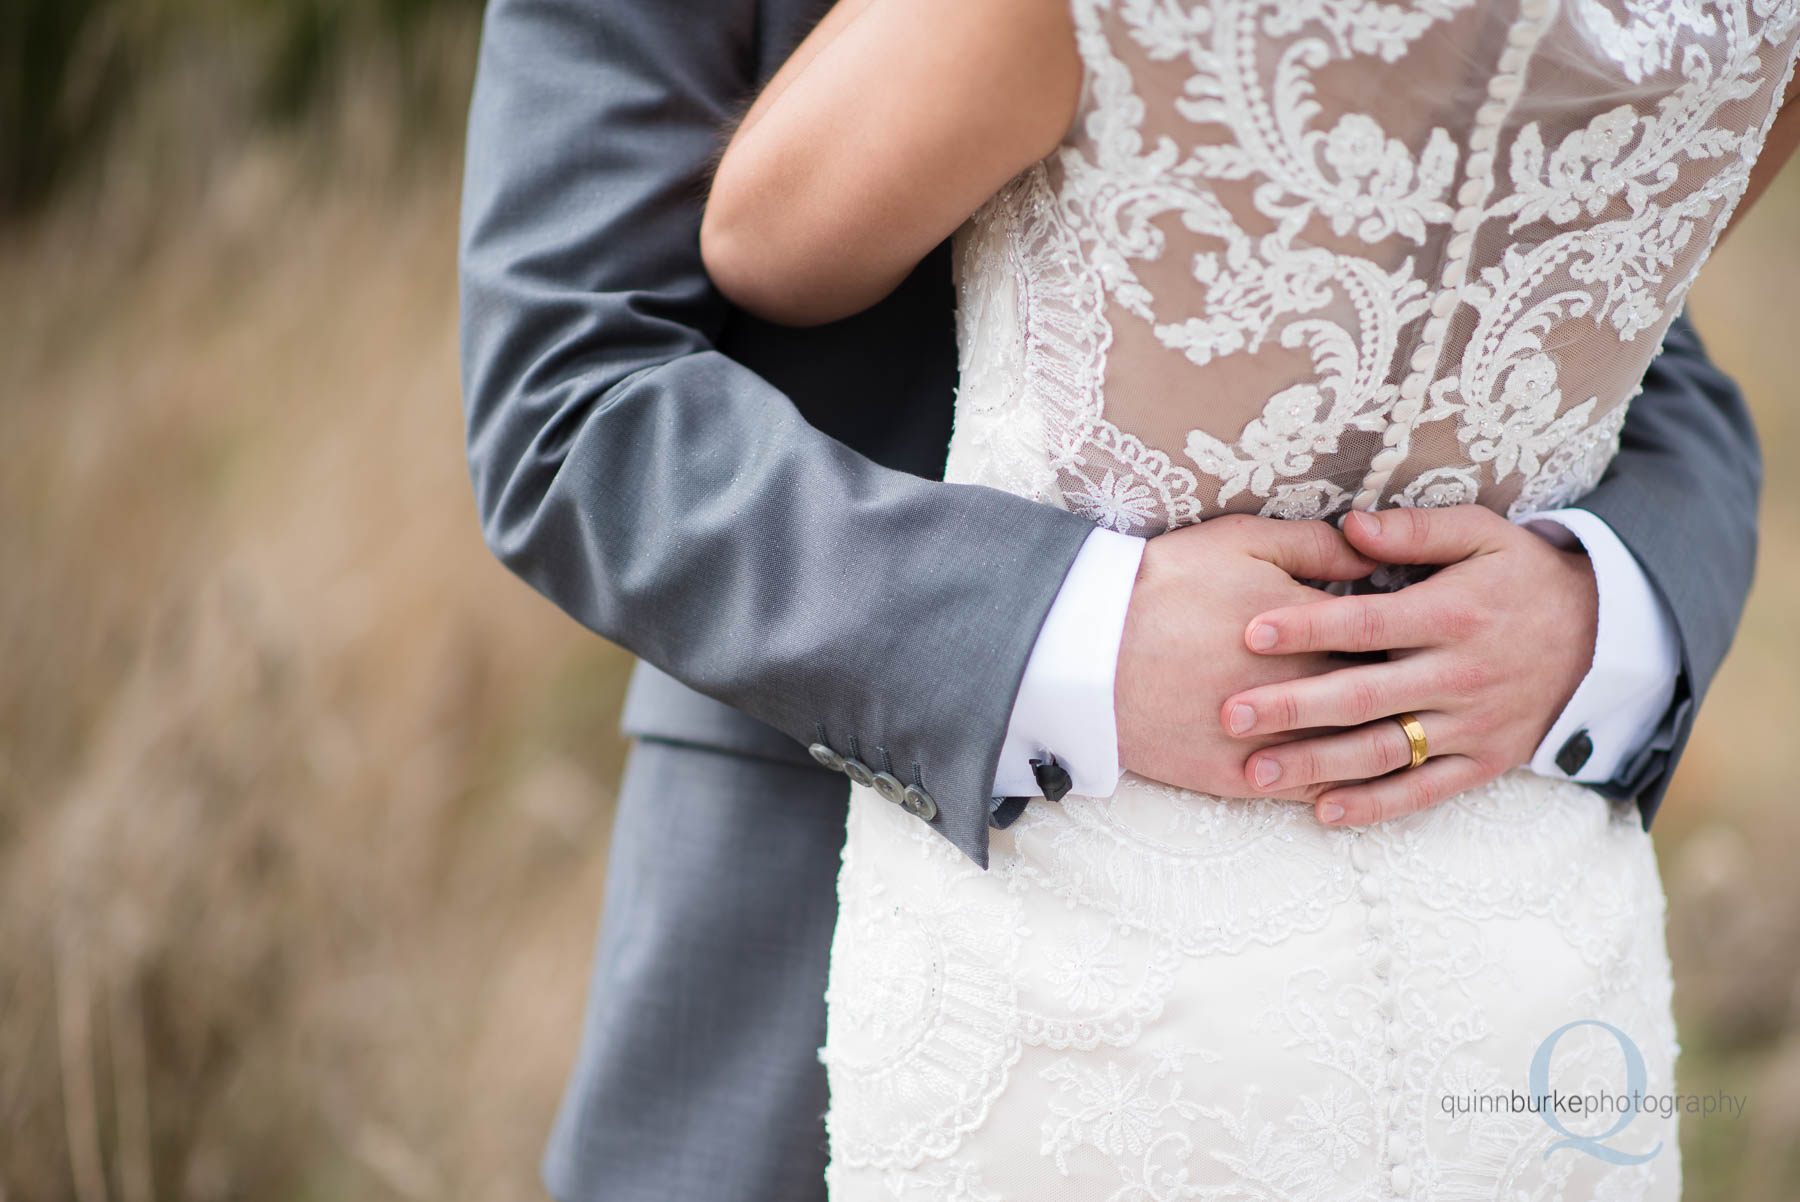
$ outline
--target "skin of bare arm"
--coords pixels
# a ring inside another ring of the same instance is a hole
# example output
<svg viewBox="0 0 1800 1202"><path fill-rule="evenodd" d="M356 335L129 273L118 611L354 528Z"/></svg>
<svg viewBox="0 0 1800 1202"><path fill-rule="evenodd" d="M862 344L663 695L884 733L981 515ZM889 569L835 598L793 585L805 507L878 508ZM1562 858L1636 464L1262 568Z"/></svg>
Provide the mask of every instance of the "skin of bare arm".
<svg viewBox="0 0 1800 1202"><path fill-rule="evenodd" d="M762 89L732 131L733 137L744 133L757 123L793 81L837 36L851 20L869 6L872 0L840 0L826 14Z"/></svg>
<svg viewBox="0 0 1800 1202"><path fill-rule="evenodd" d="M1053 0L841 0L765 88L728 144L714 178L701 230L702 259L720 291L736 304L774 322L793 325L821 324L857 313L888 294L924 256L1015 174L1050 152L1068 130L1078 100L1082 72L1066 3Z"/></svg>

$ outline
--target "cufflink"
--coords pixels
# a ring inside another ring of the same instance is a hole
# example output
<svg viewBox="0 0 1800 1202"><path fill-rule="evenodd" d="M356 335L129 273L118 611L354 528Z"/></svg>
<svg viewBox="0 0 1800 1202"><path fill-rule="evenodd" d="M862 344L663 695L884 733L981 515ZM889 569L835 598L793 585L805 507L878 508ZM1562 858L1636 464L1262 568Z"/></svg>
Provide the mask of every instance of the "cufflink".
<svg viewBox="0 0 1800 1202"><path fill-rule="evenodd" d="M1555 756L1554 761L1559 769L1572 778L1585 766L1593 752L1593 741L1585 729L1579 731L1566 742Z"/></svg>
<svg viewBox="0 0 1800 1202"><path fill-rule="evenodd" d="M1052 758L1046 760L1033 759L1029 761L1035 778L1045 799L1053 802L1061 800L1072 788L1072 779L1069 773Z"/></svg>

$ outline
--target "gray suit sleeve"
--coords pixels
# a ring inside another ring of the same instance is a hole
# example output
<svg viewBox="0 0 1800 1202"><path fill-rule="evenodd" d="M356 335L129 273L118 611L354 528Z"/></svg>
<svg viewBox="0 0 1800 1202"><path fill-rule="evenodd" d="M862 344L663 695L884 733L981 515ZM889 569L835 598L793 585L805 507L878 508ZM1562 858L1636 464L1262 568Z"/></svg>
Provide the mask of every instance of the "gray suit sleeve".
<svg viewBox="0 0 1800 1202"><path fill-rule="evenodd" d="M1636 796L1646 827L1659 807L1702 700L1735 635L1752 580L1757 544L1757 512L1762 476L1760 448L1748 407L1737 385L1711 363L1685 312L1672 326L1626 418L1619 453L1594 491L1576 504L1604 519L1631 551L1675 617L1683 662L1672 706L1653 738L1602 791L1616 797Z"/></svg>
<svg viewBox="0 0 1800 1202"><path fill-rule="evenodd" d="M488 10L470 121L461 234L462 354L468 459L486 540L502 561L583 624L685 682L808 744L817 738L928 789L938 804L932 826L985 866L991 782L1019 681L1040 625L1090 525L1080 517L992 489L935 482L881 467L811 426L782 392L713 347L727 308L704 275L697 242L705 175L723 123L755 82L757 6L747 0L494 0Z"/></svg>

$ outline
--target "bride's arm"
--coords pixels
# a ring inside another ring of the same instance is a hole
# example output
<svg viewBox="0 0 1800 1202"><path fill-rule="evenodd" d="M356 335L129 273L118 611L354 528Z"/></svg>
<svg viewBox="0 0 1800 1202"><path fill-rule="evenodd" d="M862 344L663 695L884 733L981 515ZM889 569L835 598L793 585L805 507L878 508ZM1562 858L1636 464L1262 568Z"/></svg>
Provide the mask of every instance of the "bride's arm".
<svg viewBox="0 0 1800 1202"><path fill-rule="evenodd" d="M841 0L764 90L734 135L716 172L701 231L701 254L716 285L732 301L770 320L797 325L817 324L851 315L879 300L1006 181L1054 149L1072 121L1082 80L1066 0Z"/></svg>

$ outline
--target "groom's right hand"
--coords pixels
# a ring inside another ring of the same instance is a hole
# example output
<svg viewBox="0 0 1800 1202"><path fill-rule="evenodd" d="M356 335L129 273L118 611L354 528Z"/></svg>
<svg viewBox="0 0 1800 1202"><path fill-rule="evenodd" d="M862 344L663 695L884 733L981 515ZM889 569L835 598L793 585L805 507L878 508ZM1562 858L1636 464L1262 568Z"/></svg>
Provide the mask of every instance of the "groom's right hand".
<svg viewBox="0 0 1800 1202"><path fill-rule="evenodd" d="M1218 719L1224 700L1239 689L1322 673L1343 665L1324 654L1265 657L1251 653L1242 636L1248 620L1268 608L1320 599L1321 592L1299 580L1346 581L1366 577L1376 565L1358 553L1332 524L1230 514L1154 537L1146 545L1128 607L1115 678L1115 707L1121 768L1186 789L1223 796L1243 796L1246 741L1223 730ZM1284 732L1269 741L1293 740L1294 732Z"/></svg>

